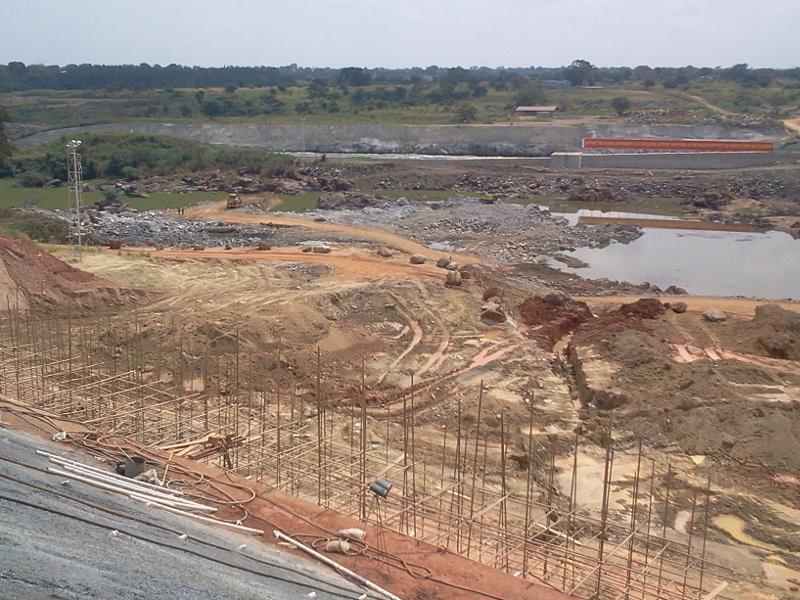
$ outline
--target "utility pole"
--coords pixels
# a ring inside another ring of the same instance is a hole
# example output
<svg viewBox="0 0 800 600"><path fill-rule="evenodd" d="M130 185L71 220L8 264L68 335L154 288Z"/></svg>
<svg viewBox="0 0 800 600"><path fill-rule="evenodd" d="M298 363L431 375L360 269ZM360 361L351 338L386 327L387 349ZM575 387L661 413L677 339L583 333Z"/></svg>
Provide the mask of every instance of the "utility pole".
<svg viewBox="0 0 800 600"><path fill-rule="evenodd" d="M81 214L82 174L81 157L78 151L81 144L81 140L71 140L67 145L67 159L69 203L74 203L76 215L75 225L73 229L72 236L75 240L74 252L75 256L78 261L82 261L82 238L83 236Z"/></svg>

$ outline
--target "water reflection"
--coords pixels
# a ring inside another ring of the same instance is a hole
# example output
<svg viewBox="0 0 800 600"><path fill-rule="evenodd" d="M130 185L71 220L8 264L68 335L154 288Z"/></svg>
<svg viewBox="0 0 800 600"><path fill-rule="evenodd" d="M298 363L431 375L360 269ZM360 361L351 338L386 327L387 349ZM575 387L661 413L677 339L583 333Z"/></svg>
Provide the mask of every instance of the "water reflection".
<svg viewBox="0 0 800 600"><path fill-rule="evenodd" d="M771 299L800 299L800 242L784 232L753 233L659 229L648 228L640 238L628 244L614 243L604 248L582 248L567 254L589 264L587 268L573 269L554 262L557 268L591 278L606 278L638 284L646 281L663 288L673 284L686 289L692 294L705 295L734 296L738 295Z"/></svg>

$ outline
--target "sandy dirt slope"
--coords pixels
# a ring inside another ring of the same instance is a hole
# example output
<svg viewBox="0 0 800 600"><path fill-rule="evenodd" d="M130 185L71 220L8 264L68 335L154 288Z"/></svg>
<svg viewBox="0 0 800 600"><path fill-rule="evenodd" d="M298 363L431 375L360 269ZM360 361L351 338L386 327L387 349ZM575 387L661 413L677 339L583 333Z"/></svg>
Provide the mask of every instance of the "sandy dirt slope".
<svg viewBox="0 0 800 600"><path fill-rule="evenodd" d="M80 269L49 253L44 247L24 239L0 235L0 311L16 306L20 308L53 306L69 304L77 308L96 308L104 305L121 304L137 296L135 292L118 288L109 282Z"/></svg>

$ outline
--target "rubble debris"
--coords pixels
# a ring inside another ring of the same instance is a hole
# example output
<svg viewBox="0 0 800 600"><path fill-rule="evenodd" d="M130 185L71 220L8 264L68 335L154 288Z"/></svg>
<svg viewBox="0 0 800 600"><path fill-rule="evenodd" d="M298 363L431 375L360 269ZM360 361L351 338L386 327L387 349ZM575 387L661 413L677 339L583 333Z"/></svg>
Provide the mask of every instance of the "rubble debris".
<svg viewBox="0 0 800 600"><path fill-rule="evenodd" d="M694 196L687 201L687 204L691 205L697 208L709 209L714 210L719 210L728 205L733 201L734 195L730 192L726 190L712 189L708 189L699 194Z"/></svg>
<svg viewBox="0 0 800 600"><path fill-rule="evenodd" d="M621 202L625 200L625 195L618 190L616 191L612 190L610 186L600 185L586 185L574 190L568 197L568 201L573 202L608 203Z"/></svg>
<svg viewBox="0 0 800 600"><path fill-rule="evenodd" d="M403 206L408 205L408 201L405 197L393 198L371 195L358 192L334 192L320 195L317 201L317 208L321 210L359 210L370 207L381 208L388 208L392 206Z"/></svg>

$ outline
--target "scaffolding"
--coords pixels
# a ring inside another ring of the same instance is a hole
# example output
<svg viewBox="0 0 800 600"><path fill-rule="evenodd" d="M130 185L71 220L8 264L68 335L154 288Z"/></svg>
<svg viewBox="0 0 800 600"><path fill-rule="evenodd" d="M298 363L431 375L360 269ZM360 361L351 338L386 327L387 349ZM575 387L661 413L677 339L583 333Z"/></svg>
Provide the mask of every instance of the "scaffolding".
<svg viewBox="0 0 800 600"><path fill-rule="evenodd" d="M578 459L583 447L581 438L550 437L545 444L533 436L533 411L524 455L513 458L524 470L509 467L510 424L500 414L499 441L481 431L483 384L477 392L479 419L466 419L459 399L454 427L438 429L439 437L418 436L419 386L412 384L393 406L368 406L363 375L347 405L333 406L319 351L313 379L289 384L254 375L239 352L213 357L185 352L183 340L161 358L162 369L148 368L139 314L78 319L66 314L19 312L10 307L0 321L0 394L68 420L77 421L105 436L124 436L141 444L233 470L295 497L408 535L521 578L534 580L581 598L679 600L720 597L727 571L706 557L710 480L704 489L694 490L685 536L666 527L674 505L675 470L670 466L663 477L655 462L644 458L641 443L636 451L636 470L629 507L621 511L611 504L612 487L624 484L614 477L615 449L609 430L604 453L600 511L578 505ZM554 483L559 442L570 446L570 490L557 490ZM370 483L380 477L395 483L393 491L379 503L368 491ZM499 465L486 457L499 454Z"/></svg>

